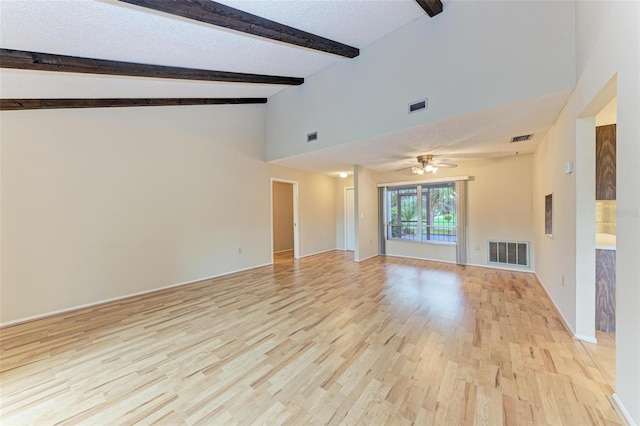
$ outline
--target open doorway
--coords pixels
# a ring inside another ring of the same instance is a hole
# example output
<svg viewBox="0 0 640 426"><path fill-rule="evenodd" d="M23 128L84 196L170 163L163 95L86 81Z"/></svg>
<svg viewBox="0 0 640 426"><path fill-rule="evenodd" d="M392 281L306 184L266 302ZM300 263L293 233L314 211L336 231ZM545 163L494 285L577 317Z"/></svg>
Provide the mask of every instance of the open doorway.
<svg viewBox="0 0 640 426"><path fill-rule="evenodd" d="M610 386L615 390L615 343L616 321L616 183L616 138L617 116L617 98L614 97L595 117L596 148L595 168L596 172L595 211L596 255L595 260L596 282L595 294L596 302L595 311L596 347L592 348L594 357L598 365Z"/></svg>
<svg viewBox="0 0 640 426"><path fill-rule="evenodd" d="M576 255L577 269L576 306L584 307L577 317L577 334L610 387L615 391L616 305L616 172L617 167L616 154L617 100L615 75L594 99L577 121L576 160L582 160L582 168L587 171L576 176L577 205L578 213L576 219Z"/></svg>
<svg viewBox="0 0 640 426"><path fill-rule="evenodd" d="M290 181L273 178L271 180L271 242L272 264L275 260L280 261L299 259L298 207L298 183L294 181Z"/></svg>

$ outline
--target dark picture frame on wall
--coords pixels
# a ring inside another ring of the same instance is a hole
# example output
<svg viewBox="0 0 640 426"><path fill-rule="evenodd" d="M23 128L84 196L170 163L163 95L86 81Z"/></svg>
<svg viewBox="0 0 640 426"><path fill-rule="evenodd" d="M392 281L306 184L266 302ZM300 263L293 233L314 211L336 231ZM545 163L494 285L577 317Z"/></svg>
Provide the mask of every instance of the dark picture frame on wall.
<svg viewBox="0 0 640 426"><path fill-rule="evenodd" d="M552 229L553 231L553 194L549 194L545 196L545 235L551 237L553 236Z"/></svg>

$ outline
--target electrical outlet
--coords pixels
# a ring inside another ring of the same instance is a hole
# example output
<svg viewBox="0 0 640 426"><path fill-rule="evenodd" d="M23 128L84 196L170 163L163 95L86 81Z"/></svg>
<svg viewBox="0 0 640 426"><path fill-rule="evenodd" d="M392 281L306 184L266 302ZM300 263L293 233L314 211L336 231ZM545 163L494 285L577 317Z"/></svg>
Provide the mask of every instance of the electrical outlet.
<svg viewBox="0 0 640 426"><path fill-rule="evenodd" d="M238 254L242 254L242 248L238 248Z"/></svg>
<svg viewBox="0 0 640 426"><path fill-rule="evenodd" d="M478 251L480 250L480 245L478 244L475 245L475 250Z"/></svg>

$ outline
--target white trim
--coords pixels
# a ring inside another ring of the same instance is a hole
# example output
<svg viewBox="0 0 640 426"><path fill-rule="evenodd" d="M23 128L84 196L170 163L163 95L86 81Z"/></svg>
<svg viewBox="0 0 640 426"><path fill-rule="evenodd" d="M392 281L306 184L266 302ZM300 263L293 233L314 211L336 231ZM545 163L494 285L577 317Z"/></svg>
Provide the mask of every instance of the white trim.
<svg viewBox="0 0 640 426"><path fill-rule="evenodd" d="M487 265L484 265L469 263L458 266L464 266L477 267L497 270L501 270L515 272L521 272L535 274L535 271L527 269L506 268ZM392 257L422 260L437 262L452 264L457 264L457 262L430 258L424 258L412 256L408 256L391 254L387 253L386 256Z"/></svg>
<svg viewBox="0 0 640 426"><path fill-rule="evenodd" d="M286 252L295 251L292 249L284 249L286 250L275 251L274 254L284 253Z"/></svg>
<svg viewBox="0 0 640 426"><path fill-rule="evenodd" d="M354 191L354 216L355 214L355 189L352 185L351 187L344 187L344 244L344 251L348 251L348 236L347 225L348 221L347 212L347 191L350 190ZM355 228L354 230L354 246L355 244ZM354 227L355 225L355 216L354 218ZM355 246L353 251L355 252Z"/></svg>
<svg viewBox="0 0 640 426"><path fill-rule="evenodd" d="M200 282L236 273L271 265L274 263L272 262L226 272L210 276L188 281L178 283L143 291L124 295L88 303L45 313L0 323L0 328L40 319L60 314L74 311L94 306L134 297L164 290L172 288Z"/></svg>
<svg viewBox="0 0 640 426"><path fill-rule="evenodd" d="M456 246L458 242L441 241L435 240L431 240L419 241L397 238L387 238L386 241L411 244L418 245L424 245L447 246Z"/></svg>
<svg viewBox="0 0 640 426"><path fill-rule="evenodd" d="M271 254L271 264L274 264L274 254L273 250L274 246L273 227L273 182L278 182L292 184L293 186L293 200L294 244L294 259L300 259L299 216L298 182L296 181L270 177L270 233L271 241L269 251Z"/></svg>
<svg viewBox="0 0 640 426"><path fill-rule="evenodd" d="M380 256L379 254L376 254L369 256L365 258L356 260L354 259L355 262L360 262L376 257Z"/></svg>
<svg viewBox="0 0 640 426"><path fill-rule="evenodd" d="M486 265L470 263L467 263L466 266L471 266L484 268L500 270L516 272L532 273L535 274L535 271L527 267L520 268L514 267L503 267L491 265Z"/></svg>
<svg viewBox="0 0 640 426"><path fill-rule="evenodd" d="M570 325L564 316L562 312L556 304L554 300L550 295L542 280L540 278L537 273L534 272L535 275L542 288L549 299L552 303L556 311L559 315L565 326L570 332L571 335L575 338L577 338L575 329L572 327Z"/></svg>
<svg viewBox="0 0 640 426"><path fill-rule="evenodd" d="M441 260L437 259L428 258L424 258L412 256L396 255L387 253L385 256L389 257L402 258L418 260L422 260L427 261L443 263L452 264L456 264L456 262L454 261Z"/></svg>
<svg viewBox="0 0 640 426"><path fill-rule="evenodd" d="M612 396L612 398L615 403L623 416L630 426L639 426L635 422L631 415L622 402L615 392Z"/></svg>
<svg viewBox="0 0 640 426"><path fill-rule="evenodd" d="M336 248L332 248L330 249L329 249L312 253L300 256L300 258L304 258L321 254L333 251L341 251L340 249Z"/></svg>
<svg viewBox="0 0 640 426"><path fill-rule="evenodd" d="M388 187L392 186L413 185L418 185L424 183L428 184L433 183L447 182L454 181L466 180L470 180L470 176L458 176L456 177L439 178L429 179L423 179L411 181L392 182L382 183L378 183L376 187Z"/></svg>
<svg viewBox="0 0 640 426"><path fill-rule="evenodd" d="M590 343L595 344L597 344L597 339L594 337L592 337L581 334L576 333L574 336L576 339Z"/></svg>

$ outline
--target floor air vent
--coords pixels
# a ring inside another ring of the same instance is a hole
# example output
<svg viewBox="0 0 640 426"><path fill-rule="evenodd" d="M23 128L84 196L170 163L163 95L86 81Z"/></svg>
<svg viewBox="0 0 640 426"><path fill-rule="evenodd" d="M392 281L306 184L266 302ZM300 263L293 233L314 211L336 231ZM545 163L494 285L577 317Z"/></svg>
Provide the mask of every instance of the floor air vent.
<svg viewBox="0 0 640 426"><path fill-rule="evenodd" d="M488 240L488 264L507 265L512 265L528 267L529 265L529 242L500 241Z"/></svg>

